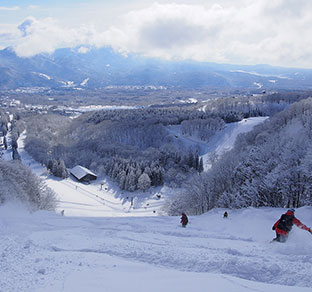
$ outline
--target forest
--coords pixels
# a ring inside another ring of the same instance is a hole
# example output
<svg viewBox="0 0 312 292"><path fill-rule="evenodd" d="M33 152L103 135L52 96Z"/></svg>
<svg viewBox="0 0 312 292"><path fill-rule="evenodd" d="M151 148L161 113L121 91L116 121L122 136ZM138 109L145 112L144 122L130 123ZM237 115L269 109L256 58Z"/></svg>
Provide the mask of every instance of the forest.
<svg viewBox="0 0 312 292"><path fill-rule="evenodd" d="M269 206L289 208L312 204L312 97L294 103L281 112L277 113L263 123L257 126L250 132L239 136L233 149L222 156L213 164L210 170L201 174L196 174L190 178L191 183L185 185L185 190L172 200L168 206L168 213L177 214L184 210L191 214L200 214L216 207L230 208L259 207Z"/></svg>
<svg viewBox="0 0 312 292"><path fill-rule="evenodd" d="M27 205L32 210L55 210L56 204L56 197L54 193L50 188L46 186L44 182L38 178L35 174L33 174L29 168L25 166L19 161L8 161L0 160L0 204L4 203L7 200L17 200L21 201Z"/></svg>
<svg viewBox="0 0 312 292"><path fill-rule="evenodd" d="M178 197L169 202L167 207L170 214L175 214L183 210L197 215L215 207L278 206L299 206L311 203L311 179L309 175L309 160L311 132L310 109L311 103L310 92L284 92L279 93L212 99L201 103L156 105L131 109L121 109L86 112L75 118L50 112L16 112L12 120L12 147L15 152L14 160L19 160L17 140L21 133L26 130L25 149L39 162L55 175L64 178L68 176L68 169L78 164L90 169L99 175L108 175L122 190L133 191L140 190L144 191L152 187L164 185L183 190ZM228 123L254 116L269 116L268 121L257 127L251 132L238 138L234 148L215 161L209 171L204 172L200 148L183 144L181 138L168 131L168 126L176 125L180 127L182 136L195 138L207 142ZM7 129L8 115L2 111L1 122L3 134Z"/></svg>
<svg viewBox="0 0 312 292"><path fill-rule="evenodd" d="M186 180L193 175L199 175L203 170L203 162L200 158L200 149L183 145L180 140L168 131L167 126L172 125L180 125L182 134L186 136L195 136L204 141L208 141L215 133L223 128L226 123L235 122L250 116L271 116L285 109L293 102L306 98L308 92L294 93L285 92L268 95L260 95L249 97L221 98L195 104L186 104L156 105L134 109L110 110L104 110L85 113L74 119L63 115L57 115L52 113L44 114L26 114L14 122L13 131L18 136L24 128L28 129L25 148L35 159L45 165L51 172L60 177L68 176L67 169L79 164L91 169L99 175L103 174L107 175L118 184L120 188L128 191L145 190L151 187L166 184L172 187L181 187Z"/></svg>

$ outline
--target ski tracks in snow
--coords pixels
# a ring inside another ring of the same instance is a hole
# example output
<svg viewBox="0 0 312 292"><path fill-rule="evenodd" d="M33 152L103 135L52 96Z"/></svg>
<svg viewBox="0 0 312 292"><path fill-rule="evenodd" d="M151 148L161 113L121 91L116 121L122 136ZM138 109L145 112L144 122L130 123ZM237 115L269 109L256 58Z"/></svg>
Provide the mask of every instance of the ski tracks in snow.
<svg viewBox="0 0 312 292"><path fill-rule="evenodd" d="M21 291L62 291L62 286L73 273L89 274L89 271L111 271L116 263L124 260L132 264L139 263L163 269L182 272L223 274L257 282L294 286L312 287L312 243L310 234L299 229L294 230L294 235L286 244L268 243L274 234L270 228L273 220L281 210L270 209L266 214L264 210L248 209L234 211L230 215L230 219L222 219L223 210L214 210L201 216L191 217L189 225L185 228L179 226L179 217L132 217L100 218L66 217L43 211L32 214L19 214L17 218L11 211L0 215L0 228L2 239L0 243L0 273L6 277L0 277L0 291L10 292ZM299 217L306 221L310 219L311 208L306 208ZM49 290L47 286L52 285L54 290Z"/></svg>
<svg viewBox="0 0 312 292"><path fill-rule="evenodd" d="M86 220L78 219L77 226L83 226L74 228L71 224L61 232L57 230L50 230L48 235L46 231L41 231L31 237L31 242L38 242L42 249L46 249L55 259L64 258L85 258L84 266L93 264L88 260L88 255L101 257L112 256L138 262L146 263L161 267L189 272L205 272L225 274L249 280L273 284L307 286L312 286L312 257L307 250L302 255L292 254L283 254L283 249L294 249L293 245L282 246L282 251L279 250L281 246L275 245L268 242L259 242L249 237L237 236L225 233L221 234L205 229L188 227L183 229L176 224L177 218L159 217L161 218L120 218L90 219ZM72 262L72 269L79 268L79 263ZM132 224L127 224L130 219Z"/></svg>

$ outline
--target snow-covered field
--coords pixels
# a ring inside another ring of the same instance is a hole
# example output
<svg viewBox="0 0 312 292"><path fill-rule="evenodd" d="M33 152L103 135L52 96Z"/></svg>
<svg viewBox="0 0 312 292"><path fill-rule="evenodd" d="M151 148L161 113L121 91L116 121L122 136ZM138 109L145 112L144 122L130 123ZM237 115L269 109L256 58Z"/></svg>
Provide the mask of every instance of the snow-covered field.
<svg viewBox="0 0 312 292"><path fill-rule="evenodd" d="M189 225L185 228L180 227L178 217L159 216L155 217L110 218L80 217L64 217L58 214L42 211L30 214L17 204L8 204L0 208L0 232L1 236L0 247L0 290L5 292L20 291L28 292L37 291L51 292L60 291L95 291L209 291L231 292L258 291L268 292L281 291L312 291L312 238L309 233L298 229L293 230L288 242L284 244L268 243L275 233L270 228L284 210L278 209L252 209L229 211L229 219L223 219L223 210L214 210L201 216L191 217ZM312 208L297 209L298 218L307 224L312 223Z"/></svg>
<svg viewBox="0 0 312 292"><path fill-rule="evenodd" d="M122 191L112 182L106 178L100 177L95 181L89 184L77 182L72 176L66 179L59 179L48 173L45 167L36 162L32 158L24 149L24 145L25 133L23 133L18 140L18 151L24 164L31 168L33 172L45 181L48 186L54 190L57 195L58 203L57 212L60 213L63 209L66 216L110 217L151 216L157 216L163 213L161 210L167 197L169 192L167 187L153 189L153 192L149 191L144 192L138 191L133 193ZM4 155L5 159L9 160L11 154L8 150ZM170 196L175 191L170 189Z"/></svg>
<svg viewBox="0 0 312 292"><path fill-rule="evenodd" d="M273 208L229 210L229 219L223 219L224 210L217 209L200 216L189 217L190 223L185 229L179 225L179 217L164 216L160 211L165 199L172 190L164 188L159 189L152 193L141 193L141 200L135 199L131 206L131 193L123 193L103 178L90 185L79 184L71 179L58 180L48 175L42 166L34 162L23 149L23 136L18 143L23 162L45 181L58 195L59 205L57 213L42 211L30 214L24 207L15 202L0 206L0 292L57 292L61 291L74 292L153 291L190 291L243 292L247 291L268 292L282 291L289 292L312 291L312 236L307 232L294 227L288 242L284 244L269 242L275 236L271 227L285 210ZM305 207L296 210L296 216L308 226L312 226L312 207ZM232 134L226 129L229 138L222 145L230 145ZM231 133L241 133L239 123ZM60 215L60 210L65 210L65 216ZM214 144L221 149L222 142ZM247 127L248 121L240 123ZM9 152L4 156L9 159Z"/></svg>

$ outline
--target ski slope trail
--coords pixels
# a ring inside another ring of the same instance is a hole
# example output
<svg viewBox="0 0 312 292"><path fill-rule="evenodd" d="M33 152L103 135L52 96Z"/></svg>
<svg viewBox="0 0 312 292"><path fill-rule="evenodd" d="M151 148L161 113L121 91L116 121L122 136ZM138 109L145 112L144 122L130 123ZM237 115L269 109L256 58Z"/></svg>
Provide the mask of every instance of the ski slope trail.
<svg viewBox="0 0 312 292"><path fill-rule="evenodd" d="M106 178L99 178L90 184L84 184L77 181L70 176L68 179L58 179L48 173L45 167L36 162L32 158L24 149L24 142L27 132L23 132L18 140L18 150L24 164L28 166L33 172L44 180L48 186L54 190L57 195L58 203L57 212L64 211L66 216L108 217L125 216L156 216L163 213L162 208L167 198L173 195L177 190L167 188L167 187L153 189L144 193L138 191L133 193L119 190L118 186ZM237 123L227 124L224 130L217 133L209 143L194 138L181 135L180 126L171 126L167 129L177 137L177 141L182 142L186 147L195 146L201 148L201 153L204 160L204 166L206 170L210 167L210 156L214 153L220 155L233 147L235 140L240 133L248 132L256 125L264 121L267 117L256 117L243 120ZM10 159L11 154L9 149L5 154L6 159Z"/></svg>
<svg viewBox="0 0 312 292"><path fill-rule="evenodd" d="M106 217L135 216L156 216L160 214L163 204L167 197L167 187L155 188L152 194L150 191L144 192L128 192L120 190L114 183L105 178L99 178L89 184L79 182L72 177L65 179L57 178L49 173L46 168L32 158L24 149L24 142L27 132L23 132L18 140L18 151L21 157L22 163L29 167L33 173L40 177L56 193L58 206L57 213L63 210L66 216ZM11 158L10 149L5 154L8 160Z"/></svg>
<svg viewBox="0 0 312 292"><path fill-rule="evenodd" d="M185 229L179 226L179 218L166 216L150 217L115 218L65 217L58 214L43 211L30 214L18 207L11 205L0 206L1 251L0 272L0 283L1 291L10 292L21 291L26 292L73 291L77 292L88 291L98 292L103 291L196 291L204 291L237 292L258 291L267 292L278 291L307 292L312 290L312 239L310 233L294 228L288 242L284 244L274 243L270 244L269 240L274 236L271 226L284 210L280 209L251 209L229 211L229 219L223 219L223 210L214 210L201 216L189 217L190 222ZM297 217L308 224L312 222L312 207L297 209Z"/></svg>
<svg viewBox="0 0 312 292"><path fill-rule="evenodd" d="M211 154L215 154L220 157L223 153L232 149L237 138L240 134L250 132L255 126L264 122L268 117L251 117L253 118L243 119L242 121L235 123L231 123L226 125L225 129L217 133L212 137L211 141L208 142L206 150L206 154L203 155L205 169L210 168L210 162L209 162Z"/></svg>
<svg viewBox="0 0 312 292"><path fill-rule="evenodd" d="M13 203L0 206L0 287L0 291L11 292L43 292L122 291L133 292L142 291L205 292L209 290L221 292L245 292L249 291L266 292L278 291L291 292L311 292L312 282L312 238L310 234L294 227L287 244L269 243L274 236L271 227L285 210L272 208L256 209L228 210L229 218L223 219L223 210L213 210L201 216L189 217L191 223L185 228L181 228L178 217L158 216L165 200L170 194L171 190L166 188L159 189L158 193L142 193L131 204L131 193L120 192L117 187L103 179L88 185L82 184L71 179L63 180L50 176L42 166L34 161L26 152L23 145L25 132L18 142L22 162L27 165L51 187L57 194L59 202L58 212L65 209L65 216L51 212L40 211L30 214L22 207ZM234 137L243 131L233 124L223 134L223 143L212 143L206 150L215 149L222 151L233 145ZM312 207L305 207L296 210L296 216L308 226L312 226ZM246 131L251 129L256 123L248 125L249 120L241 125ZM162 198L156 198L154 194L160 194Z"/></svg>
<svg viewBox="0 0 312 292"><path fill-rule="evenodd" d="M206 142L199 139L195 137L189 136L185 136L181 134L181 126L168 126L167 128L170 133L174 135L178 142L183 144L184 146L199 149L200 154L203 158L204 166L204 170L210 169L211 165L210 161L213 154L219 156L225 152L232 149L237 138L240 134L248 132L252 130L255 126L264 122L268 117L253 117L251 118L241 120L243 121L232 123L226 124L225 128L217 133L212 137L210 141Z"/></svg>

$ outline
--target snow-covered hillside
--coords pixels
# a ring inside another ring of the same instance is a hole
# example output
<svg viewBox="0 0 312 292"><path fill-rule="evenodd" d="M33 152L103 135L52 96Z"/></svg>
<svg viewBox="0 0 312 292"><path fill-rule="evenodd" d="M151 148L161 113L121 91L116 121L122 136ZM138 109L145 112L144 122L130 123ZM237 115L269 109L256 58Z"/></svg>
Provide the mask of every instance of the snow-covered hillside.
<svg viewBox="0 0 312 292"><path fill-rule="evenodd" d="M45 167L33 160L31 156L24 150L24 141L26 133L24 132L20 137L18 141L18 150L23 163L32 169L33 172L46 182L49 187L54 190L57 195L58 203L57 212L60 213L63 209L66 216L100 217L147 216L156 216L160 214L164 202L168 196L168 192L166 187L154 189L152 193L149 191L144 192L138 191L133 193L120 190L115 184L106 178L100 177L95 181L88 184L79 182L72 177L65 179L59 179L48 173ZM4 154L6 159L10 159L10 151ZM171 195L175 190L170 190Z"/></svg>
<svg viewBox="0 0 312 292"><path fill-rule="evenodd" d="M197 138L193 137L183 136L181 133L181 125L169 126L167 128L177 139L177 143L184 145L187 147L191 147L195 148L200 149L200 154L203 158L204 162L204 169L206 170L211 167L210 159L212 155L220 156L226 151L232 149L236 139L239 134L244 133L251 131L253 127L265 121L268 117L251 117L253 118L244 119L239 122L226 124L225 128L214 135L208 143Z"/></svg>
<svg viewBox="0 0 312 292"><path fill-rule="evenodd" d="M24 207L15 202L8 203L0 206L0 291L9 292L39 292L126 291L133 292L142 291L199 292L203 291L234 292L245 292L249 291L272 292L276 291L295 292L311 291L312 283L312 235L295 227L286 244L269 243L274 236L271 227L285 210L270 208L256 209L228 210L229 218L223 219L224 209L217 209L200 216L189 217L190 223L185 229L179 225L180 217L167 217L160 211L165 199L172 194L171 189L165 188L158 189L152 193L141 193L131 204L133 193L120 192L112 183L102 178L89 185L79 183L71 179L59 180L49 175L41 165L33 161L23 148L23 136L18 140L19 150L23 163L27 165L51 187L57 192L59 203L57 213L42 211L30 214ZM251 129L258 121L250 119L227 127L205 150L223 151L232 146L237 134ZM296 216L308 226L312 226L312 207L305 207L296 210ZM65 209L65 216L61 216L60 211ZM10 152L4 154L8 160Z"/></svg>
<svg viewBox="0 0 312 292"><path fill-rule="evenodd" d="M265 292L280 291L298 292L311 291L312 283L312 238L309 233L295 228L286 244L268 243L274 235L271 226L284 210L278 209L252 209L229 211L229 219L223 219L223 210L214 210L201 216L191 217L189 225L185 228L180 227L178 217L169 217L165 216L153 217L116 218L64 217L60 215L42 211L30 215L21 207L14 204L8 204L0 208L1 257L0 266L0 283L1 291L46 292L64 291L69 292L96 291L203 291L238 292L261 291ZM297 210L297 216L308 225L312 222L312 208L302 208Z"/></svg>
<svg viewBox="0 0 312 292"><path fill-rule="evenodd" d="M71 177L65 180L56 179L54 176L48 174L45 167L34 161L24 149L24 141L26 133L23 133L18 140L18 150L24 164L30 167L34 173L44 179L48 186L54 190L58 196L58 205L57 212L65 211L66 216L110 217L123 216L155 216L163 214L162 208L166 199L174 194L176 190L165 187L153 189L152 191L142 192L137 191L133 193L119 190L117 186L106 178L100 178L88 185L80 183ZM219 155L232 148L238 134L250 131L256 125L264 121L265 117L258 117L256 118L249 118L237 123L228 124L225 129L217 133L209 143L204 142L192 137L185 137L181 135L180 128L175 126L169 127L169 129L178 139L179 143L183 143L187 148L192 145L196 145L202 149L205 169L209 167L209 157L213 151ZM6 159L9 159L10 152L5 154Z"/></svg>

